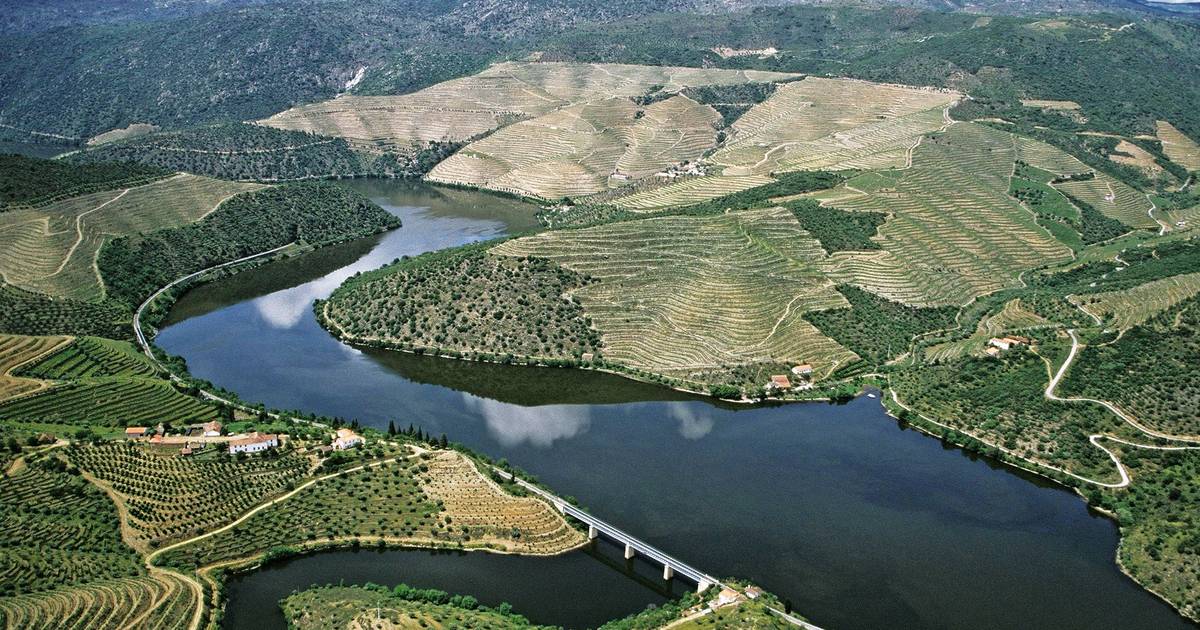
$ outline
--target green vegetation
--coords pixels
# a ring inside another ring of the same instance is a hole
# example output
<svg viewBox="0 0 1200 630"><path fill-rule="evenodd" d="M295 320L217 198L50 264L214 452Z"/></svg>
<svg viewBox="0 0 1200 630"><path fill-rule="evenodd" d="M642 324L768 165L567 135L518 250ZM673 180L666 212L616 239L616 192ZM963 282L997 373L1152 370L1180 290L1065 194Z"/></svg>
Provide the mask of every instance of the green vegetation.
<svg viewBox="0 0 1200 630"><path fill-rule="evenodd" d="M850 308L808 312L804 317L825 334L853 351L872 366L878 366L906 352L915 337L926 332L952 326L958 309L950 307L932 308L917 308L891 301L850 285L838 285L837 290L846 298Z"/></svg>
<svg viewBox="0 0 1200 630"><path fill-rule="evenodd" d="M820 171L797 171L777 174L765 183L696 203L682 204L678 207L666 203L652 214L672 215L681 214L700 216L720 213L730 209L746 209L776 205L776 200L836 186L853 174L849 172L839 173ZM606 203L576 205L564 211L539 212L539 220L547 226L560 227L576 227L649 216L647 212L637 211Z"/></svg>
<svg viewBox="0 0 1200 630"><path fill-rule="evenodd" d="M0 405L0 418L12 421L64 424L79 427L153 425L165 421L186 424L215 420L221 412L217 407L185 393L174 384L157 376L157 371L147 358L139 354L127 343L95 339L81 339L24 369L23 374L60 381L47 391Z"/></svg>
<svg viewBox="0 0 1200 630"><path fill-rule="evenodd" d="M292 487L308 475L312 464L309 457L291 448L285 448L259 456L235 459L220 445L211 446L190 457L179 457L181 445L154 447L126 442L112 442L96 445L71 446L65 454L74 466L94 477L123 499L134 544L144 551L171 541L196 535L227 523L259 503Z"/></svg>
<svg viewBox="0 0 1200 630"><path fill-rule="evenodd" d="M144 570L136 554L122 543L116 509L103 492L80 477L79 471L52 457L44 457L30 463L17 474L0 476L0 571L4 578L0 585L0 597L31 593L103 579L143 575Z"/></svg>
<svg viewBox="0 0 1200 630"><path fill-rule="evenodd" d="M399 262L348 282L327 301L317 304L340 332L361 343L375 343L441 354L467 355L475 358L532 357L551 359L578 359L584 353L597 353L601 341L579 304L567 295L595 280L542 258L516 259L489 255L484 246L472 246L443 253L428 254Z"/></svg>
<svg viewBox="0 0 1200 630"><path fill-rule="evenodd" d="M292 243L317 246L368 235L399 226L399 221L370 201L347 188L327 183L303 183L278 186L240 195L229 200L198 223L134 237L124 237L110 242L101 250L97 264L111 297L131 307L139 304L159 288L182 276L218 264Z"/></svg>
<svg viewBox="0 0 1200 630"><path fill-rule="evenodd" d="M449 533L451 529L439 515L443 509L425 495L418 478L421 473L418 463L399 456L397 460L346 473L333 479L310 486L286 501L259 512L229 530L167 552L159 559L159 563L179 567L198 567L226 560L251 559L272 551L276 556L299 552L299 547L387 539L396 541L417 539L432 540L441 532ZM249 494L246 499L262 500Z"/></svg>
<svg viewBox="0 0 1200 630"><path fill-rule="evenodd" d="M380 585L368 584L359 587L333 586L316 587L287 596L281 603L290 628L297 630L328 630L347 627L355 623L387 624L391 628L399 629L468 627L483 630L498 630L510 628L551 629L547 627L533 625L525 618L513 612L507 602L493 609L480 605L474 597L450 594L436 589L420 589L401 584L390 590Z"/></svg>
<svg viewBox="0 0 1200 630"><path fill-rule="evenodd" d="M432 142L416 151L402 154L369 152L353 149L344 139L241 123L233 123L145 135L128 140L107 143L72 156L70 160L76 162L116 161L133 162L176 171L182 171L231 180L278 181L331 177L360 177L364 176L411 177L422 175L460 146L454 143Z"/></svg>
<svg viewBox="0 0 1200 630"><path fill-rule="evenodd" d="M848 212L829 207L824 207L811 200L804 200L787 204L801 225L807 231L820 241L827 253L848 250L871 250L880 249L880 245L870 238L876 234L876 229L886 221L886 215L870 212Z"/></svg>
<svg viewBox="0 0 1200 630"><path fill-rule="evenodd" d="M1131 228L1117 220L1104 215L1097 210L1091 205L1078 198L1068 195L1068 197L1075 206L1079 208L1081 216L1081 226L1080 233L1084 243L1089 244L1107 241L1129 232Z"/></svg>
<svg viewBox="0 0 1200 630"><path fill-rule="evenodd" d="M1016 349L996 358L964 358L940 364L906 368L892 373L890 381L906 405L975 438L1004 448L1022 458L1060 468L1105 482L1116 482L1117 471L1104 452L1087 441L1090 434L1102 432L1124 436L1126 428L1115 415L1096 405L1052 402L1042 396L1048 378L1046 362L1029 350ZM1047 341L1043 346L1062 345L1059 341Z"/></svg>
<svg viewBox="0 0 1200 630"><path fill-rule="evenodd" d="M42 360L17 372L19 376L52 380L74 380L107 376L130 377L153 377L156 373L154 366L129 343L91 337L78 338L67 347Z"/></svg>
<svg viewBox="0 0 1200 630"><path fill-rule="evenodd" d="M1124 491L1084 490L1089 502L1115 515L1121 526L1122 540L1119 550L1119 559L1123 567L1137 580L1179 607L1181 612L1194 618L1199 614L1200 590L1200 451L1156 451L1129 447L1109 441L1104 445L1117 451L1121 459L1137 482Z"/></svg>
<svg viewBox="0 0 1200 630"><path fill-rule="evenodd" d="M102 162L80 165L62 161L41 159L9 154L0 154L0 212L15 207L39 206L63 198L143 184L170 175L169 171L155 167L123 163Z"/></svg>
<svg viewBox="0 0 1200 630"><path fill-rule="evenodd" d="M114 426L152 425L164 419L187 424L215 420L218 416L217 408L185 394L170 383L159 379L125 379L100 378L80 380L62 384L44 393L0 405L0 418L10 420L47 422L87 426L92 424Z"/></svg>
<svg viewBox="0 0 1200 630"><path fill-rule="evenodd" d="M129 310L123 305L110 300L97 303L68 299L58 299L25 290L0 282L0 332L30 335L90 335L121 339L132 337Z"/></svg>
<svg viewBox="0 0 1200 630"><path fill-rule="evenodd" d="M699 103L712 106L722 117L721 127L726 127L755 105L764 101L774 93L780 83L774 82L749 82L740 84L692 86L677 92ZM645 95L634 100L641 105L648 105L674 96L676 92L653 88ZM719 140L725 139L719 135Z"/></svg>
<svg viewBox="0 0 1200 630"><path fill-rule="evenodd" d="M1200 364L1200 300L1192 298L1127 331L1112 343L1088 345L1081 353L1062 385L1062 394L1107 400L1152 429L1172 435L1200 435L1200 382L1196 372Z"/></svg>

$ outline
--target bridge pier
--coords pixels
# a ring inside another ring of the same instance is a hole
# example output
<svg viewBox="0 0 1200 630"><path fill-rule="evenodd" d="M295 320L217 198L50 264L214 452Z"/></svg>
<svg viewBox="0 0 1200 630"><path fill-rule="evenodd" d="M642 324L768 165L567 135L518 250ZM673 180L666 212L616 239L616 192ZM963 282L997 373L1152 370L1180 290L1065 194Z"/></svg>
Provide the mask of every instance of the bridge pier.
<svg viewBox="0 0 1200 630"><path fill-rule="evenodd" d="M674 576L674 569L668 564L664 564L663 571L663 579L670 581Z"/></svg>
<svg viewBox="0 0 1200 630"><path fill-rule="evenodd" d="M588 539L593 540L597 538L599 534L598 529L593 525L589 525L588 534Z"/></svg>
<svg viewBox="0 0 1200 630"><path fill-rule="evenodd" d="M712 584L707 580L700 580L697 586L697 593L702 593L709 588Z"/></svg>
<svg viewBox="0 0 1200 630"><path fill-rule="evenodd" d="M624 554L624 558L627 560L634 558L635 554L635 551L632 545L626 542Z"/></svg>

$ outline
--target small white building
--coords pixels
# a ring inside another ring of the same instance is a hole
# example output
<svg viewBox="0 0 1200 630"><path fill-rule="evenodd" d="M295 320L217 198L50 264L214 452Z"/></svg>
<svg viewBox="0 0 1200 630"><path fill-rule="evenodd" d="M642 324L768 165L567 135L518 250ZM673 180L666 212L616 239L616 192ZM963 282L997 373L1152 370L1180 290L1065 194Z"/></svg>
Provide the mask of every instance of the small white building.
<svg viewBox="0 0 1200 630"><path fill-rule="evenodd" d="M335 439L333 440L332 445L335 450L345 450L359 446L365 442L364 438L349 429L342 428L337 430Z"/></svg>
<svg viewBox="0 0 1200 630"><path fill-rule="evenodd" d="M277 434L262 434L255 432L245 437L232 439L228 444L228 450L230 454L241 453L254 453L280 446Z"/></svg>
<svg viewBox="0 0 1200 630"><path fill-rule="evenodd" d="M220 437L223 426L219 421L213 421L202 424L202 435L205 437Z"/></svg>

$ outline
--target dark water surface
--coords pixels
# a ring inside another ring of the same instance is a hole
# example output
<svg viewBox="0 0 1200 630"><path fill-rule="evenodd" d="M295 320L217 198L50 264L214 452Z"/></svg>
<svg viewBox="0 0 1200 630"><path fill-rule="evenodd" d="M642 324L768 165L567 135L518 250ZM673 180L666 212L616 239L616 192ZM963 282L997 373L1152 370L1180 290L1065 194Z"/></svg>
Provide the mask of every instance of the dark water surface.
<svg viewBox="0 0 1200 630"><path fill-rule="evenodd" d="M531 471L562 495L572 495L604 518L713 575L743 577L760 583L825 628L1181 628L1194 627L1119 572L1113 561L1119 534L1111 521L1091 514L1075 495L897 427L875 400L863 397L841 407L822 404L753 407L726 406L612 376L568 370L485 365L354 348L339 343L316 324L310 306L354 272L375 268L395 257L531 229L533 207L483 194L371 180L352 184L401 217L406 225L393 233L253 270L191 292L180 301L157 341L166 351L183 356L194 374L266 404L358 419L375 426L416 424ZM633 563L644 578L628 577L622 560L601 544L599 558L582 552L549 559L407 551L328 552L281 563L230 581L227 619L232 627L279 627L275 602L293 589L316 583L406 583L474 595L486 603L508 602L535 621L581 628L663 601L656 567Z"/></svg>

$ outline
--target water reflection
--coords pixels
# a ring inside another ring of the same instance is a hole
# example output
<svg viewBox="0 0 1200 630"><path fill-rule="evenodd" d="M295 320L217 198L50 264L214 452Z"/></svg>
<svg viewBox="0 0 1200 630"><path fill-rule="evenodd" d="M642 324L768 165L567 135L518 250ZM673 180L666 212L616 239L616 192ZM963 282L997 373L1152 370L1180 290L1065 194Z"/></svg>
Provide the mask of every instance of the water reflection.
<svg viewBox="0 0 1200 630"><path fill-rule="evenodd" d="M186 358L192 373L267 404L353 418L377 427L412 423L518 465L562 493L575 496L604 518L715 574L745 576L786 597L821 625L848 629L890 627L1001 629L1127 628L1153 630L1188 627L1177 614L1123 576L1112 561L1118 533L1110 521L1095 518L1077 497L963 456L914 431L899 431L875 401L862 398L845 405L742 406L719 403L601 373L461 362L342 345L316 323L306 303L292 328L276 329L252 300L344 272L379 266L396 256L502 234L506 225L488 214L488 198L463 196L470 204L460 216L441 193L417 190L410 197L390 196L406 227L379 238L371 252L335 268L318 252L309 274L303 257L222 280L200 305L189 292L175 307L182 315L157 338L161 346ZM518 581L516 590L527 595L517 608L549 620L570 619L546 607L617 603L627 607L642 594L625 595L599 584L582 595ZM489 565L476 573L440 558L428 563L432 572L444 571L449 588L486 595L490 587L515 582ZM358 570L340 562L326 568L327 581L372 579L372 571L404 572L430 587L442 582L369 557ZM555 560L533 559L512 566L575 585L591 578L577 566L554 574ZM261 611L275 609L278 596L273 592L245 596L250 625L261 629ZM289 323L297 311L292 296L269 307L276 322ZM315 570L297 563L297 578L305 586Z"/></svg>
<svg viewBox="0 0 1200 630"><path fill-rule="evenodd" d="M464 393L461 395L463 407L476 413L484 418L489 434L501 444L509 448L527 443L537 448L549 448L555 441L569 439L586 432L591 423L591 406L561 405L541 407L523 407L489 399L480 398Z"/></svg>
<svg viewBox="0 0 1200 630"><path fill-rule="evenodd" d="M679 421L679 434L687 440L698 440L711 433L716 421L706 413L699 413L696 406L683 403L667 404L667 412L669 416Z"/></svg>

